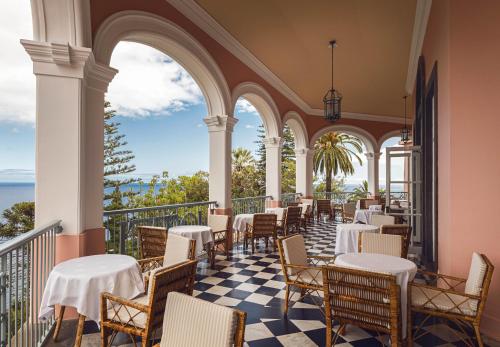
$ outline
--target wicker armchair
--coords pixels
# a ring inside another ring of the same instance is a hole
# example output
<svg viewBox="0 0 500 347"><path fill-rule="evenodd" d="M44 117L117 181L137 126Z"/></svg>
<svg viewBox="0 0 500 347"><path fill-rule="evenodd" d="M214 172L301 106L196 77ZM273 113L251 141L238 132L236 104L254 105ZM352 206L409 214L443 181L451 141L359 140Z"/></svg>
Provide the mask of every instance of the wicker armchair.
<svg viewBox="0 0 500 347"><path fill-rule="evenodd" d="M411 294L411 312L418 312L430 317L444 318L454 322L463 334L458 335L466 345L471 346L475 345L466 330L467 325L473 327L478 345L482 347L483 343L480 333L480 323L493 273L494 267L488 258L484 255L473 252L468 278L464 279L420 270L419 273L427 279L427 283L433 283L434 285L412 282L409 287ZM418 334L427 319L424 319L420 325L416 327L415 335L417 340L426 334L426 330ZM411 320L411 314L409 314L408 337L412 337Z"/></svg>
<svg viewBox="0 0 500 347"><path fill-rule="evenodd" d="M356 203L354 202L350 202L342 204L342 222L345 223L352 223L354 220L354 218L356 210Z"/></svg>
<svg viewBox="0 0 500 347"><path fill-rule="evenodd" d="M380 204L380 199L378 198L363 198L359 200L359 208L362 209L368 209L370 205L375 205Z"/></svg>
<svg viewBox="0 0 500 347"><path fill-rule="evenodd" d="M288 311L289 303L291 298L290 291L294 289L300 290L300 295L299 300L308 295L315 293L318 299L315 299L314 296L310 296L313 301L319 299L319 294L323 289L323 283L321 266L334 264L335 256L308 256L306 251L304 239L302 235L297 235L293 235L278 239L278 246L281 264L286 285L285 298L285 315ZM322 306L321 300L317 302L318 306Z"/></svg>
<svg viewBox="0 0 500 347"><path fill-rule="evenodd" d="M358 253L372 253L389 255L398 257L402 257L404 249L404 245L401 235L391 235L375 233L365 232L359 233L358 242Z"/></svg>
<svg viewBox="0 0 500 347"><path fill-rule="evenodd" d="M331 201L328 199L320 199L316 201L316 220L320 220L321 213L322 214L326 214L329 216L329 220L333 218L333 209L332 211Z"/></svg>
<svg viewBox="0 0 500 347"><path fill-rule="evenodd" d="M141 259L156 257L164 255L167 236L167 229L162 227L146 226L137 226L137 230L139 243L139 250Z"/></svg>
<svg viewBox="0 0 500 347"><path fill-rule="evenodd" d="M152 270L157 268L171 266L183 262L189 259L195 259L196 240L191 240L182 236L174 234L168 234L167 242L163 249L163 255L145 259L138 260L142 272L147 273Z"/></svg>
<svg viewBox="0 0 500 347"><path fill-rule="evenodd" d="M133 299L127 299L115 296L109 293L101 293L101 346L106 347L111 345L117 333L120 332L128 334L133 338L140 335L142 341L141 345L144 347L150 345L151 338L155 338L156 331L162 326L165 310L165 305L168 293L176 291L192 295L197 264L197 260L191 260L171 267L159 268L152 271L150 278L150 284L146 294Z"/></svg>
<svg viewBox="0 0 500 347"><path fill-rule="evenodd" d="M277 229L277 214L260 214L256 214L254 215L252 224L247 224L246 229L244 236L244 246L246 250L248 247L248 241L250 240L252 247L252 253L256 252L255 251L255 240L262 238L264 238L266 243L266 250L268 246L268 241L271 236L273 239L273 243L274 251L276 251Z"/></svg>
<svg viewBox="0 0 500 347"><path fill-rule="evenodd" d="M227 215L222 215L208 214L208 225L212 230L212 239L213 237L212 249L210 253L210 258L212 269L215 264L215 256L217 251L222 250L227 260L229 257L229 238L231 230L231 217Z"/></svg>
<svg viewBox="0 0 500 347"><path fill-rule="evenodd" d="M396 283L396 276L333 266L323 267L324 301L326 316L326 346L333 346L346 325L349 324L383 333L389 334L391 339L391 346L402 346L402 331L400 295L400 287ZM333 319L340 324L333 337Z"/></svg>
<svg viewBox="0 0 500 347"><path fill-rule="evenodd" d="M300 207L302 208L301 221L300 220L301 226L306 233L307 231L307 224L313 220L313 210L312 205L306 204L299 204L299 208Z"/></svg>
<svg viewBox="0 0 500 347"><path fill-rule="evenodd" d="M371 220L370 224L375 226L380 227L384 225L394 225L395 223L395 218L394 216L384 215L374 214L371 216Z"/></svg>
<svg viewBox="0 0 500 347"><path fill-rule="evenodd" d="M297 207L299 204L298 200L297 202L289 202L287 203L287 207Z"/></svg>
<svg viewBox="0 0 500 347"><path fill-rule="evenodd" d="M380 233L382 234L397 235L401 235L403 244L402 247L402 251L401 258L407 258L408 254L411 237L411 230L412 230L410 226L405 224L394 224L390 225L382 225L380 228Z"/></svg>
<svg viewBox="0 0 500 347"><path fill-rule="evenodd" d="M277 228L278 234L282 234L285 236L287 236L289 232L299 232L301 223L302 207L291 207L291 206L285 209L283 221L282 225L278 225Z"/></svg>
<svg viewBox="0 0 500 347"><path fill-rule="evenodd" d="M154 347L189 347L194 346L217 347L243 347L246 317L246 313L236 309L219 305L179 293L171 293L168 297L166 305L166 310L163 326L163 333L160 344L155 345Z"/></svg>
<svg viewBox="0 0 500 347"><path fill-rule="evenodd" d="M311 222L313 220L314 210L314 199L308 199L302 198L301 197L299 207L301 204L303 208L303 212L305 215L307 222ZM309 208L304 207L307 205ZM305 212L309 212L308 214Z"/></svg>

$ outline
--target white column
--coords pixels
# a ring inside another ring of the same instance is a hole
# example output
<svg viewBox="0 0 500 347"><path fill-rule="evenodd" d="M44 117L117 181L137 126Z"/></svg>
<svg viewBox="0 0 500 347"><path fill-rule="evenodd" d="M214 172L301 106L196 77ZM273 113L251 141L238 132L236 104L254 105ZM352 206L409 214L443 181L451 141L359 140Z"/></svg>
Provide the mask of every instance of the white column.
<svg viewBox="0 0 500 347"><path fill-rule="evenodd" d="M33 61L33 68L37 81L36 96L37 100L36 117L36 189L35 193L36 211L36 226L61 218L65 234L74 235L83 233L87 230L102 229L103 135L103 115L104 93L117 70L95 63L92 53L89 48L71 47L67 44L60 44L22 40L23 45Z"/></svg>
<svg viewBox="0 0 500 347"><path fill-rule="evenodd" d="M280 204L281 196L281 153L283 140L279 137L270 137L264 139L264 143L266 148L266 195L272 196L273 201L270 205L277 206Z"/></svg>
<svg viewBox="0 0 500 347"><path fill-rule="evenodd" d="M313 164L314 150L307 148L304 148L295 150L296 160L296 193L301 193L304 198L308 198L313 196Z"/></svg>
<svg viewBox="0 0 500 347"><path fill-rule="evenodd" d="M382 153L373 153L369 152L365 154L367 159L368 167L368 185L369 193L374 197L379 195L379 159Z"/></svg>
<svg viewBox="0 0 500 347"><path fill-rule="evenodd" d="M231 202L231 151L232 132L234 127L238 120L236 118L225 115L220 116L213 116L203 119L207 125L209 133L209 199L212 201L217 201L219 209L229 210L232 207Z"/></svg>

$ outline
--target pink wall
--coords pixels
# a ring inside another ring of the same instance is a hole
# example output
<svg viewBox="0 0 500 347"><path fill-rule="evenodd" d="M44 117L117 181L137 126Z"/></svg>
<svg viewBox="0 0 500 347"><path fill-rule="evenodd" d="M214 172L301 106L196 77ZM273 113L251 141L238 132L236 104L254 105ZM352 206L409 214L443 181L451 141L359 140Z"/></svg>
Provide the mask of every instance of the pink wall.
<svg viewBox="0 0 500 347"><path fill-rule="evenodd" d="M465 277L468 272L471 253L477 251L486 254L500 272L500 226L495 218L498 214L498 198L500 194L500 156L498 148L498 138L500 130L500 44L500 2L492 0L483 0L472 2L464 0L434 0L423 50L427 72L431 71L434 61L438 62L438 121L439 160L438 164L439 196L439 267L441 272ZM481 329L491 337L500 338L500 276L495 273Z"/></svg>

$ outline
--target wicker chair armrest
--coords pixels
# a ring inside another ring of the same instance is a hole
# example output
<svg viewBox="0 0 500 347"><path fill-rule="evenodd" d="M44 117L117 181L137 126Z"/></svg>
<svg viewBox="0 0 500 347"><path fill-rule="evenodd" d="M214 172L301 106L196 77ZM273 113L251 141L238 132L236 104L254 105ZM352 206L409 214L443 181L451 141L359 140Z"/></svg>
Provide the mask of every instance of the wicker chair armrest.
<svg viewBox="0 0 500 347"><path fill-rule="evenodd" d="M467 280L462 278L451 276L430 272L423 270L418 270L418 273L422 275L430 277L433 279L442 281L440 282L448 286L448 289L453 290L457 288L459 286L465 283Z"/></svg>
<svg viewBox="0 0 500 347"><path fill-rule="evenodd" d="M336 258L336 256L326 256L312 255L306 257L311 260L314 265L318 266L318 264L322 263L324 263L319 266L332 265L333 265Z"/></svg>
<svg viewBox="0 0 500 347"><path fill-rule="evenodd" d="M285 268L287 268L299 270L316 270L320 267L314 266L300 265L284 264Z"/></svg>
<svg viewBox="0 0 500 347"><path fill-rule="evenodd" d="M164 256L157 256L159 257L155 257L138 260L138 263L141 268L141 272L146 272L162 266L163 262Z"/></svg>
<svg viewBox="0 0 500 347"><path fill-rule="evenodd" d="M121 305L131 307L143 312L148 313L150 308L146 305L141 304L132 300L126 299L125 298L113 295L111 293L103 292L105 293L101 293L101 298L103 301L103 305L107 301L111 304L115 303Z"/></svg>
<svg viewBox="0 0 500 347"><path fill-rule="evenodd" d="M469 294L462 292L450 289L441 288L427 285L418 283L411 283L410 286L413 287L419 288L428 289L441 292L442 293L457 295L465 297L471 300L480 300L481 296Z"/></svg>

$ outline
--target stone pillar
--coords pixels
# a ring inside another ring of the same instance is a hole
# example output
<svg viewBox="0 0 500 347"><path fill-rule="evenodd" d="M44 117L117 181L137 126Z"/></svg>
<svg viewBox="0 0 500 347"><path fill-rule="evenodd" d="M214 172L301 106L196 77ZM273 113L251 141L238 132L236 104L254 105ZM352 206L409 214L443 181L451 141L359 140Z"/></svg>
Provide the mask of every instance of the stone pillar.
<svg viewBox="0 0 500 347"><path fill-rule="evenodd" d="M301 193L304 198L313 198L313 164L314 150L307 148L304 148L295 150L296 160L296 193Z"/></svg>
<svg viewBox="0 0 500 347"><path fill-rule="evenodd" d="M272 197L272 200L266 202L266 207L277 207L281 206L281 153L283 141L281 137L271 137L263 139L266 149L266 195Z"/></svg>
<svg viewBox="0 0 500 347"><path fill-rule="evenodd" d="M369 152L365 154L367 159L368 165L368 190L372 197L379 196L379 159L382 153L373 153Z"/></svg>
<svg viewBox="0 0 500 347"><path fill-rule="evenodd" d="M209 200L218 202L218 207L215 213L222 214L226 214L231 215L232 202L231 191L231 149L232 133L234 126L238 121L236 118L225 115L221 116L216 116L206 117L204 120L207 125L209 133Z"/></svg>
<svg viewBox="0 0 500 347"><path fill-rule="evenodd" d="M104 232L102 227L103 183L103 130L104 96L107 86L118 70L98 64L94 60L91 49L63 44L22 40L23 45L33 62L33 70L36 77L36 183L35 199L36 207L35 224L39 226L57 219L62 219L63 234L58 236L56 241L57 253L56 262L76 257L104 252Z"/></svg>

